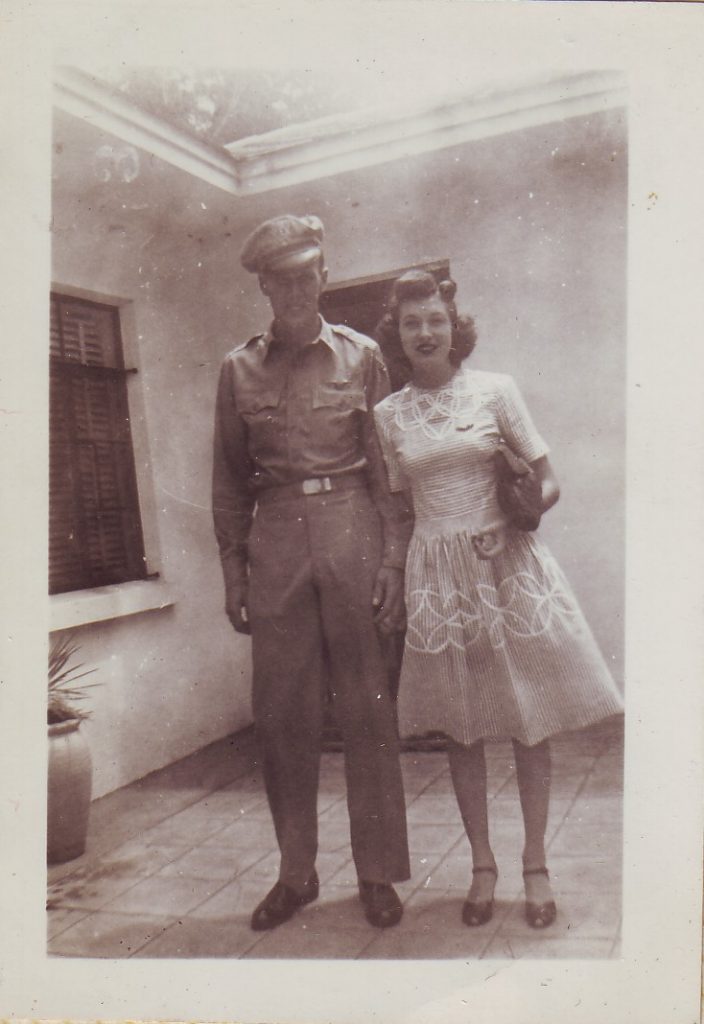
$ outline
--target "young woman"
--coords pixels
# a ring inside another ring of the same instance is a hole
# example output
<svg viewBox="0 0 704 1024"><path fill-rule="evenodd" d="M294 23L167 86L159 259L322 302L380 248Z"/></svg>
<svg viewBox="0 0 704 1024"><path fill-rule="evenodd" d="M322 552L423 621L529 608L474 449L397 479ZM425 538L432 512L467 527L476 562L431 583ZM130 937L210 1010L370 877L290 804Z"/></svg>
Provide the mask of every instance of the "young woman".
<svg viewBox="0 0 704 1024"><path fill-rule="evenodd" d="M482 925L492 917L497 868L489 839L484 739L512 738L524 827L523 870L528 924L539 929L555 921L556 908L546 864L545 843L551 772L549 736L583 727L623 710L620 695L562 571L537 534L518 530L498 506L494 454L500 439L530 464L539 481L543 512L557 502L560 491L541 439L511 376L468 369L463 363L476 343L473 321L457 314L454 282L437 283L430 274L412 270L395 283L389 310L379 329L384 350L400 345L411 369L411 382L376 406L375 417L392 489L409 491L415 514L415 527L407 558L405 587L407 627L398 706L400 733L405 736L435 731L445 733L453 786L472 851L473 879L461 916L468 926Z"/></svg>

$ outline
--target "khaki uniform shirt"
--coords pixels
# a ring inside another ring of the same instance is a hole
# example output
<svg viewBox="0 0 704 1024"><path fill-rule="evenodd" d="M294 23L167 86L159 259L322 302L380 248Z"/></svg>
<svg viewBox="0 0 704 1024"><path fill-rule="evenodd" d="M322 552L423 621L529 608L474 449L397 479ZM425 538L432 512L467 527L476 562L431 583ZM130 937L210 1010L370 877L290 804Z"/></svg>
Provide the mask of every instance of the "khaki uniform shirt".
<svg viewBox="0 0 704 1024"><path fill-rule="evenodd" d="M377 343L347 327L332 327L321 318L320 336L299 350L278 341L271 331L253 338L227 355L221 370L216 407L213 477L213 507L215 530L227 585L240 583L247 575L247 541L258 493L263 489L322 476L333 477L352 472L366 471L371 491L382 520L384 539L383 565L403 568L412 521L401 495L391 495L374 424L373 407L389 393L388 375Z"/></svg>

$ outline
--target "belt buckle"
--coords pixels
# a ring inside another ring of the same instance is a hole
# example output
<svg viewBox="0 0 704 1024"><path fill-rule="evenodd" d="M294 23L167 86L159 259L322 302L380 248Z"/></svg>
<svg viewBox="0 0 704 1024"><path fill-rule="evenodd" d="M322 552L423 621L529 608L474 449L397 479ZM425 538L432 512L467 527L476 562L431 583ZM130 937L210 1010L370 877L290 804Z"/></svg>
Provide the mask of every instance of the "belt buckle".
<svg viewBox="0 0 704 1024"><path fill-rule="evenodd" d="M302 482L302 490L305 495L313 495L332 491L332 484L329 477L311 478L307 479Z"/></svg>

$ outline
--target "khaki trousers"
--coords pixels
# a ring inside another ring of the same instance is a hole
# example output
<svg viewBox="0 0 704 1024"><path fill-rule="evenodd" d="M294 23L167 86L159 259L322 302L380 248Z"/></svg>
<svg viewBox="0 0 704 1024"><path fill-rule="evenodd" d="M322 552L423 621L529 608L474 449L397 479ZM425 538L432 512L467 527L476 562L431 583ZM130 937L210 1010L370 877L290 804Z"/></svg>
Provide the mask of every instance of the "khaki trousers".
<svg viewBox="0 0 704 1024"><path fill-rule="evenodd" d="M372 591L381 557L380 521L368 493L364 487L311 496L268 496L259 504L249 540L250 587L249 612L253 646L253 709L263 763L266 789L281 853L280 881L300 891L314 868L318 843L317 801L324 705L329 691L343 738L352 852L359 878L376 882L400 881L410 877L404 800L394 708L389 692L388 678L371 612Z"/></svg>

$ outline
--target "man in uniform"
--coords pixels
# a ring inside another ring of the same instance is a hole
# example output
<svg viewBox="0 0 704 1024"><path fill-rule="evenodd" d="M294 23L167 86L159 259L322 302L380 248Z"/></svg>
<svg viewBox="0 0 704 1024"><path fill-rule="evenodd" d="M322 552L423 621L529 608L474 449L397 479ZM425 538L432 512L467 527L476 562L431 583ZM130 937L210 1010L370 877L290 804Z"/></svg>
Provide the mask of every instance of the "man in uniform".
<svg viewBox="0 0 704 1024"><path fill-rule="evenodd" d="M315 864L318 840L317 797L324 705L329 692L343 736L351 843L365 916L376 927L395 925L403 912L392 882L409 878L405 807L394 714L378 633L394 630L403 618L403 569L409 528L390 493L374 430L372 409L389 391L387 372L376 343L347 327L330 327L319 314L319 299L327 278L322 248L323 228L318 217L285 215L264 222L247 239L240 258L245 269L256 274L274 313L270 329L229 352L221 370L216 411L213 483L214 524L224 572L227 614L237 632L252 634L254 716L263 762L265 785L281 855L279 880L253 913L252 928L262 930L277 926L319 895Z"/></svg>

